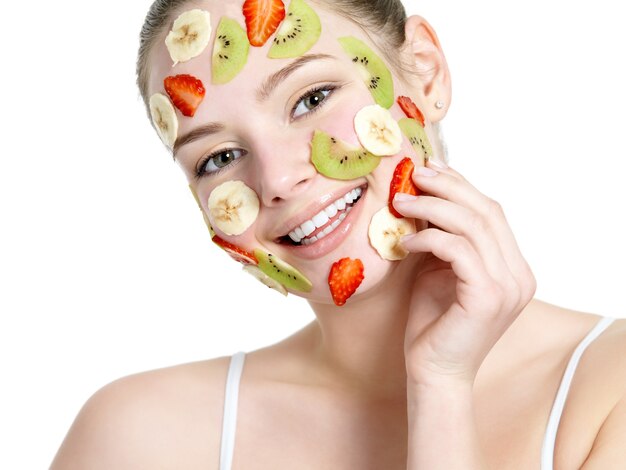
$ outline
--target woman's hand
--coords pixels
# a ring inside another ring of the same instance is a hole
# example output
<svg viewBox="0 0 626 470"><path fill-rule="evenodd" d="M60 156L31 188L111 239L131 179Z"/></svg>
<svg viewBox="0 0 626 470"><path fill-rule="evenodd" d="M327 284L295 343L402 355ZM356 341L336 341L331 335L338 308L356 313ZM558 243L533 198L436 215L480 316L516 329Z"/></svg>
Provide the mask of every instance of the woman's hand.
<svg viewBox="0 0 626 470"><path fill-rule="evenodd" d="M482 194L457 172L449 167L441 168L429 161L426 168L417 166L412 178L423 194L413 199L402 201L402 195L394 200L394 208L407 217L425 220L430 223L428 228L404 239L403 244L410 252L424 252L425 258L414 281L404 346L408 379L412 384L473 383L478 370L490 350L532 298L536 289L536 281L518 246L499 204ZM428 176L433 169L439 173Z"/></svg>

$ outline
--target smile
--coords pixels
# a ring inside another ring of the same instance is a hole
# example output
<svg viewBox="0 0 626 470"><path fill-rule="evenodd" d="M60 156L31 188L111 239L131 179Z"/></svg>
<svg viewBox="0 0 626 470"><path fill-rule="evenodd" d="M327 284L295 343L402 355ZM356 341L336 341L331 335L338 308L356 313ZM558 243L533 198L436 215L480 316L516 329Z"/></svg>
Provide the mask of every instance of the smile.
<svg viewBox="0 0 626 470"><path fill-rule="evenodd" d="M294 228L286 235L281 238L281 242L297 246L309 246L328 236L336 230L342 223L362 196L365 187L359 187L351 190L321 210L310 219L304 221L298 226Z"/></svg>

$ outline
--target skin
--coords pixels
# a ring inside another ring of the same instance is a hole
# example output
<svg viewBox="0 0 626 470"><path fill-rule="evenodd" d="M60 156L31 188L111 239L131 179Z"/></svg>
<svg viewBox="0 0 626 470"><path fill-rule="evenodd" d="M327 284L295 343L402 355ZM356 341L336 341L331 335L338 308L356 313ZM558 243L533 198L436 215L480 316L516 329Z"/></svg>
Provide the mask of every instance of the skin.
<svg viewBox="0 0 626 470"><path fill-rule="evenodd" d="M300 259L276 243L276 223L290 218L334 189L355 186L320 176L311 165L309 143L313 130L318 128L357 145L351 120L357 111L373 101L355 69L337 44L335 30L361 38L375 49L365 32L349 21L317 6L323 27L322 37L310 52L335 55L336 60L316 62L285 80L264 105L257 104L255 92L260 77L269 76L287 62L266 59L267 48L251 48L248 65L231 83L215 87L210 82L210 61L194 60L177 66L174 73L190 73L204 81L208 96L193 119L181 119L181 135L203 123L220 121L227 131L183 147L175 156L204 206L212 189L225 180L240 179L257 192L262 207L253 227L238 237L221 237L250 250L260 246L299 268L313 283L315 289L307 296L317 320L283 341L247 354L240 390L234 468L277 469L538 468L541 443L552 403L567 361L576 345L600 319L596 315L568 310L533 299L536 281L518 248L500 205L477 190L454 169L428 164L436 176L414 175L414 181L426 195L412 201L396 202L396 209L417 221L420 233L404 243L412 256L397 264L382 260L369 245L366 233L372 215L386 204L389 178L403 154L413 154L407 141L401 154L385 158L373 174L361 180L369 185L361 213L349 236L337 250L316 259ZM85 404L52 465L53 469L92 468L218 468L224 386L229 357L223 357L123 378L101 389ZM587 349L575 376L557 438L555 469L613 468L626 457L626 376L626 320L617 320ZM425 115L433 144L431 124L442 119L447 110L434 107L437 100L450 104L451 90L449 71L434 31L422 17L411 17L406 25L407 41L400 54L415 70L402 77L394 70L396 95L410 95ZM332 303L325 280L332 262L347 256L363 260L367 278L347 304L339 309ZM289 110L305 89L329 81L343 84L313 116L290 122ZM226 172L196 180L192 171L204 155L229 145L250 152ZM162 92L162 79L172 72L170 59L161 41L151 57L152 80L149 93ZM215 25L222 15L240 19L240 2L206 1L196 3L211 11ZM397 119L403 116L396 104L390 111Z"/></svg>

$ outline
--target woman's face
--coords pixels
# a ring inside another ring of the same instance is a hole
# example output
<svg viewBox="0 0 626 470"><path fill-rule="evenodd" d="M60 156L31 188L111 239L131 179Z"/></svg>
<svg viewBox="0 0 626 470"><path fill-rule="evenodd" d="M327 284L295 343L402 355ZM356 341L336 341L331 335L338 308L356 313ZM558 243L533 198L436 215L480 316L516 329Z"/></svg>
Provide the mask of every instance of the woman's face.
<svg viewBox="0 0 626 470"><path fill-rule="evenodd" d="M295 267L314 286L309 293L293 292L316 302L332 303L328 280L332 265L342 258L361 259L364 269L364 278L353 298L364 294L382 280L398 262L383 259L371 244L368 233L373 216L388 204L390 184L395 168L404 157L410 157L417 166L423 164L407 138L402 136L401 151L381 158L380 164L369 174L355 179L337 179L322 175L312 162L312 139L315 131L321 131L354 147L362 147L355 128L355 115L365 107L376 103L363 79L362 72L338 42L338 38L352 36L364 42L384 60L384 56L358 25L315 4L309 3L319 16L322 28L320 39L302 56L286 59L268 59L271 37L263 47L250 47L246 65L230 82L217 85L213 84L211 59L217 26L222 17L233 18L245 29L242 7L243 0L230 1L204 1L188 6L176 14L198 7L209 12L213 34L206 49L198 56L174 66L163 37L154 47L150 62L151 72L148 94L161 93L165 95L164 78L188 73L201 81L207 93L192 118L186 117L176 110L179 126L174 156L195 192L218 237L248 252L260 249ZM255 192L259 202L258 214L248 211L249 220L243 233L229 234L211 211L209 200L214 190L226 182L241 181L250 189L237 200L246 202ZM354 190L362 191L356 203L347 205L321 227L329 233L316 241L295 242L288 236L323 210L332 215L335 211L329 206ZM412 95L391 68L394 79L394 102L389 111L396 121L405 117L395 98L402 95ZM340 215L350 207L350 211L337 225Z"/></svg>

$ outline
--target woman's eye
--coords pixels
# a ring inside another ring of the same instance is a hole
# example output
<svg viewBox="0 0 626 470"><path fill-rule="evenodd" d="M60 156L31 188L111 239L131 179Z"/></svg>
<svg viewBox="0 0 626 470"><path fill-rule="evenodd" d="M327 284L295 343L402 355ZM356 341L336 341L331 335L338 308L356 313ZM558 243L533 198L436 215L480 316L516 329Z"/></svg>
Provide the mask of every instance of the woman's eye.
<svg viewBox="0 0 626 470"><path fill-rule="evenodd" d="M322 89L309 92L300 99L297 103L293 111L293 118L296 118L309 112L313 110L319 106L326 98L332 91L331 89Z"/></svg>
<svg viewBox="0 0 626 470"><path fill-rule="evenodd" d="M214 173L228 166L237 159L246 154L245 150L239 149L228 149L209 155L201 164L198 172L199 176L206 174Z"/></svg>

